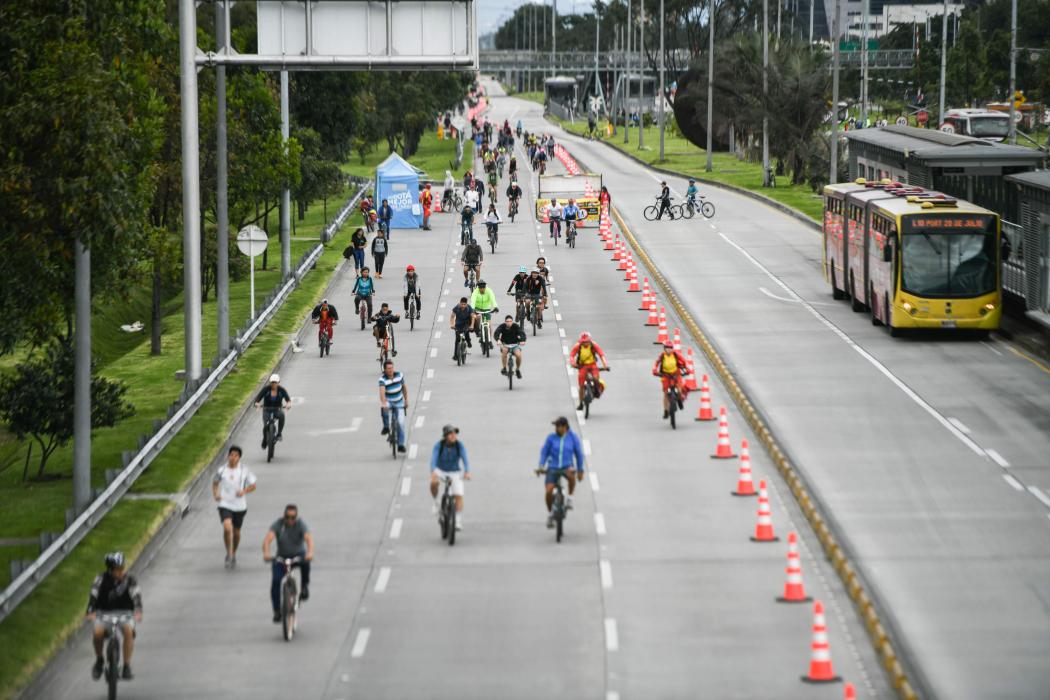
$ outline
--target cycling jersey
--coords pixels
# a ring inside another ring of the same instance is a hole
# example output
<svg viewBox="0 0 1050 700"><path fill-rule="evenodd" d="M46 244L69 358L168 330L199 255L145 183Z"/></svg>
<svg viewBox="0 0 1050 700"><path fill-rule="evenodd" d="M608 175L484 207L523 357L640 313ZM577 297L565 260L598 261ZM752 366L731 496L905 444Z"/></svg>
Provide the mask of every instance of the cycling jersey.
<svg viewBox="0 0 1050 700"><path fill-rule="evenodd" d="M483 293L481 288L477 286L472 293L470 298L469 305L478 313L486 313L491 311L497 306L496 297L492 289L486 288Z"/></svg>
<svg viewBox="0 0 1050 700"><path fill-rule="evenodd" d="M312 319L325 322L329 319L338 321L339 317L337 310L333 305L322 305L318 304L314 309L312 313Z"/></svg>
<svg viewBox="0 0 1050 700"><path fill-rule="evenodd" d="M675 374L680 373L684 374L688 373L687 364L686 360L679 351L675 351L668 355L662 352L654 364L653 373L657 375L664 374Z"/></svg>
<svg viewBox="0 0 1050 700"><path fill-rule="evenodd" d="M546 280L541 277L535 277L529 276L525 281L523 286L526 293L532 295L541 295L545 297L547 295Z"/></svg>
<svg viewBox="0 0 1050 700"><path fill-rule="evenodd" d="M508 293L512 292L516 293L524 291L525 283L529 276L527 273L518 273L513 278L507 290Z"/></svg>
<svg viewBox="0 0 1050 700"><path fill-rule="evenodd" d="M90 613L98 611L142 611L141 591L135 577L127 573L119 582L108 571L97 576L94 580L91 588L87 610Z"/></svg>
<svg viewBox="0 0 1050 700"><path fill-rule="evenodd" d="M584 458L581 444L577 435L568 429L564 436L559 436L556 432L548 435L541 450L538 466L550 469L573 469L575 458L575 468L582 473L584 469Z"/></svg>
<svg viewBox="0 0 1050 700"><path fill-rule="evenodd" d="M506 345L517 345L526 341L527 337L523 329L515 322L510 327L503 323L498 326L493 333L493 337L496 341L501 342Z"/></svg>
<svg viewBox="0 0 1050 700"><path fill-rule="evenodd" d="M524 194L519 186L517 187L511 186L506 190L506 194L508 198L513 199L519 198Z"/></svg>
<svg viewBox="0 0 1050 700"><path fill-rule="evenodd" d="M596 343L592 342L588 345L578 342L572 349L569 354L570 362L575 359L574 364L582 366L596 364L598 358L605 360L604 354L602 350Z"/></svg>
<svg viewBox="0 0 1050 700"><path fill-rule="evenodd" d="M483 252L480 246L476 243L471 243L466 246L461 257L461 262L466 265L474 266L479 264L483 259Z"/></svg>
<svg viewBox="0 0 1050 700"><path fill-rule="evenodd" d="M575 205L566 205L563 209L563 214L566 221L575 220L580 218L580 209Z"/></svg>

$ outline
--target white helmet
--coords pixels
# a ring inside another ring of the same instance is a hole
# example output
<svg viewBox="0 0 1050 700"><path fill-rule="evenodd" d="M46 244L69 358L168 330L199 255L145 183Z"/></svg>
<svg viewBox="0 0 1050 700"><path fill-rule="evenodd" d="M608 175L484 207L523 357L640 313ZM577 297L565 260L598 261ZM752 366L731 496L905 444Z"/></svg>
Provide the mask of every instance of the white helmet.
<svg viewBox="0 0 1050 700"><path fill-rule="evenodd" d="M269 381L272 382L280 383L280 378L279 374L275 373L274 373L269 376Z"/></svg>

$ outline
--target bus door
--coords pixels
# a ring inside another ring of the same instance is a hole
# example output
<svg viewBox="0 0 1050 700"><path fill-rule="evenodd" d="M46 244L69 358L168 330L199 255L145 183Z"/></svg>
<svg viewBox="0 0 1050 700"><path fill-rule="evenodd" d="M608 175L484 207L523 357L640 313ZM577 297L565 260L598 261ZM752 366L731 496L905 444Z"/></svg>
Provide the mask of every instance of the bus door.
<svg viewBox="0 0 1050 700"><path fill-rule="evenodd" d="M888 312L895 298L896 282L893 252L897 246L897 225L891 218L878 214L873 214L871 233L868 240L868 262L870 278L868 302L874 316L885 323L888 318Z"/></svg>

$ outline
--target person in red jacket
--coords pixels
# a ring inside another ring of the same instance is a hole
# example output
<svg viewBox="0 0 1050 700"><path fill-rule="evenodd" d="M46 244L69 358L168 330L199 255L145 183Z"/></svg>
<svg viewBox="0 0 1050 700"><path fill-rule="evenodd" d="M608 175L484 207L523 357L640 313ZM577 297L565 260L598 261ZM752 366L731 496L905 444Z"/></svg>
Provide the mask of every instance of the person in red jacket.
<svg viewBox="0 0 1050 700"><path fill-rule="evenodd" d="M688 390L683 379L689 372L687 361L680 352L675 350L673 344L665 341L663 351L657 358L652 371L653 375L661 378L663 407L663 418L667 419L669 415L669 406L667 393L673 382L678 391L678 408L683 409Z"/></svg>
<svg viewBox="0 0 1050 700"><path fill-rule="evenodd" d="M583 403L584 385L588 375L592 375L598 383L599 393L603 389L599 379L598 361L600 360L603 367L608 370L609 366L602 350L592 339L588 332L582 332L577 342L570 351L569 358L571 366L578 369L579 402L576 410L583 410Z"/></svg>

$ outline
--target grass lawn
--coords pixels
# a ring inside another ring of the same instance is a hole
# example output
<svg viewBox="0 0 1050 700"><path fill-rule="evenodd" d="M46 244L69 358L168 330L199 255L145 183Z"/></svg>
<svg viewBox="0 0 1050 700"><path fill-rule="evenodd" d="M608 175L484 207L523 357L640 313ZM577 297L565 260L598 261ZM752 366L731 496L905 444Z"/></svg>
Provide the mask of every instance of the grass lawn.
<svg viewBox="0 0 1050 700"><path fill-rule="evenodd" d="M409 159L412 164L424 171L425 175L422 179L428 179L443 183L446 170L450 170L455 159L456 147L455 141L450 139L438 140L436 131L428 131L422 137L417 152ZM343 166L344 172L360 177L374 178L376 167L390 155L386 141L376 142L372 151L366 155L364 162L355 154L349 163ZM460 168L451 174L459 181L468 168L471 152L469 143L465 142L464 160Z"/></svg>
<svg viewBox="0 0 1050 700"><path fill-rule="evenodd" d="M141 550L171 506L168 501L122 501L30 597L0 624L0 647L10 651L0 657L0 698L10 697L77 626L91 579L99 571L102 553L120 548L133 555ZM172 493L182 490L224 442L238 410L273 366L334 271L353 226L361 215L354 214L339 237L326 248L314 271L310 272L212 396L155 460L132 489L140 493ZM135 448L138 435L149 431L154 418L164 418L168 406L181 391L181 383L174 379L174 371L183 367L182 298L172 301L172 313L165 317L162 355L150 356L148 334L125 354L106 365L102 374L128 382L128 398L136 406L137 415L111 429L96 431L92 445L94 486L104 485L104 469L121 467L121 450ZM21 482L21 459L0 474L0 537L34 537L41 531L60 531L64 524L64 511L71 501L71 446L57 451L48 465L48 473L62 477L54 481ZM318 202L297 225L297 237L291 244L293 262L314 245L323 222L323 209ZM279 278L279 247L272 247L267 271L256 270L257 311ZM249 315L248 280L230 283L230 315L235 329ZM214 297L203 308L203 345L205 358L213 357L216 338ZM39 549L23 545L0 548L0 583L9 583L9 561L16 557L33 558ZM330 199L328 215L332 217L348 193Z"/></svg>

